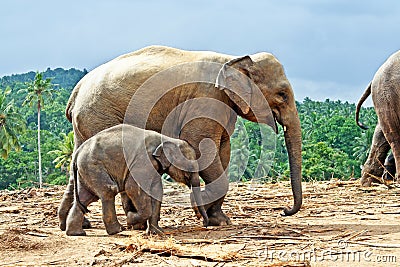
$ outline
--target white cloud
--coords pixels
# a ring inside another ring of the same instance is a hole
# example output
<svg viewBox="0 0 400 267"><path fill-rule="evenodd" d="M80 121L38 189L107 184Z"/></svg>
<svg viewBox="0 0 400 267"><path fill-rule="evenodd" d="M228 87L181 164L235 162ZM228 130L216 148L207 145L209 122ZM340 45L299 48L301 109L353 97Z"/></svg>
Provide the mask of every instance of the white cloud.
<svg viewBox="0 0 400 267"><path fill-rule="evenodd" d="M231 54L241 55L264 51L271 52L282 62L299 100L307 96L313 99L340 99L344 101L356 102L376 71L389 55L400 48L400 1L394 0L377 1L367 0L338 0L334 1L322 0L293 0L281 1L269 0L263 1L249 0L244 2L239 0L169 1L157 0L141 1L71 0L66 2L45 0L33 2L29 0L4 1L0 13L0 35L2 39L0 46L0 76L30 70L44 70L48 67L73 67L91 69L120 54L152 44L162 44L187 49L211 50Z"/></svg>

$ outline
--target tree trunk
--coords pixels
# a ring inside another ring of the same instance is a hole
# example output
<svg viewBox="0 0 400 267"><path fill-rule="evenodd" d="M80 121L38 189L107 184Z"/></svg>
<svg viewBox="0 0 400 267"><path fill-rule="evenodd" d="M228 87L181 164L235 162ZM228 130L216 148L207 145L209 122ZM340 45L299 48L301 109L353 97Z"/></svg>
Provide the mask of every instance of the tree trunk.
<svg viewBox="0 0 400 267"><path fill-rule="evenodd" d="M37 120L38 126L37 125L38 133L38 138L37 136L38 144L38 155L39 179L39 188L42 188L43 183L42 180L42 172L41 155L41 147L40 142L41 144L40 137L40 99L38 102L38 122Z"/></svg>

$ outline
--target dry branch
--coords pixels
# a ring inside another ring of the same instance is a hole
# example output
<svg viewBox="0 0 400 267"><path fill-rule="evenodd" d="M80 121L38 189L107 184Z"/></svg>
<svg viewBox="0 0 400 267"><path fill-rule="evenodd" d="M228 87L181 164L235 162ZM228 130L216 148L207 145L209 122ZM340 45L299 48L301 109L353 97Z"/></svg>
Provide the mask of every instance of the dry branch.
<svg viewBox="0 0 400 267"><path fill-rule="evenodd" d="M247 235L243 236L235 236L235 238L255 239L260 239L260 240L264 239L268 240L272 239L281 239L298 240L313 240L313 238L305 237L300 237L282 236L264 235L260 235L254 236L250 235Z"/></svg>
<svg viewBox="0 0 400 267"><path fill-rule="evenodd" d="M353 241L349 241L348 243L361 245L366 246L372 247L385 248L400 248L400 244L385 244L373 243L363 242Z"/></svg>
<svg viewBox="0 0 400 267"><path fill-rule="evenodd" d="M353 234L347 238L346 239L347 242L356 237L369 231L367 230L363 230L361 231L360 231L356 233Z"/></svg>

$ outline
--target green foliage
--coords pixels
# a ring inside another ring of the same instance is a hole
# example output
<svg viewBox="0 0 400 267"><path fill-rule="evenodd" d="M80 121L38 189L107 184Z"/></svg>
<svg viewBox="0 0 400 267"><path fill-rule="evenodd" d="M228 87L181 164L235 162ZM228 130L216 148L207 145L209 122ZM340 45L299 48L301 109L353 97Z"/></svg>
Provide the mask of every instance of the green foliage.
<svg viewBox="0 0 400 267"><path fill-rule="evenodd" d="M69 167L71 160L74 147L74 135L73 131L70 131L67 136L65 133L61 133L63 140L58 143L58 149L54 150L48 152L49 155L52 155L56 157L53 161L53 164L54 162L56 168L62 168L69 170Z"/></svg>
<svg viewBox="0 0 400 267"><path fill-rule="evenodd" d="M302 125L303 151L307 156L304 160L304 169L303 173L305 180L319 178L314 176L307 169L307 161L311 161L318 162L317 166L311 166L315 170L324 170L324 176L326 180L329 177L343 178L360 177L361 167L367 157L371 143L374 127L377 122L377 117L373 108L362 108L361 118L369 125L373 127L367 131L361 130L355 123L355 105L347 102L335 101L316 102L306 98L303 103L298 105L299 114ZM322 153L321 142L327 145L325 153ZM315 158L319 157L321 159L314 159L309 155L314 155ZM331 149L335 151L341 154L335 154ZM336 166L336 170L332 169L332 166ZM328 162L336 161L334 164Z"/></svg>
<svg viewBox="0 0 400 267"><path fill-rule="evenodd" d="M303 180L325 180L333 177L347 179L360 176L361 166L365 161L371 144L374 127L378 121L373 108L362 108L361 117L366 124L371 126L369 130L363 132L355 123L355 105L345 102L328 100L320 102L306 98L303 102L297 104L302 129L303 149ZM270 142L276 142L275 146L263 147L259 144L260 134L256 124L239 118L235 131L231 139L232 146L230 171L229 175L231 180L246 180L253 178L271 181L287 180L290 173L282 128L276 136L272 134L266 135ZM263 162L264 173L253 172L260 162ZM268 159L260 159L260 151L263 151L264 155L268 155Z"/></svg>
<svg viewBox="0 0 400 267"><path fill-rule="evenodd" d="M360 176L360 166L364 163L369 151L374 129L377 119L373 108L362 108L360 116L363 123L371 127L368 131L363 131L357 127L354 121L355 105L345 102L327 100L323 102L315 101L307 98L301 103L297 103L302 128L303 148L303 174L304 180L324 180L332 177L346 179ZM37 142L35 132L37 128L37 111L26 106L22 106L25 95L17 92L25 87L26 83L35 79L36 72L30 72L25 74L15 75L0 78L0 88L7 88L7 93L3 92L0 98L0 114L7 109L15 122L13 127L14 135L18 138L18 142L10 141L18 147L18 143L22 151L18 153L13 149L9 151L7 159L0 158L0 189L9 188L15 188L38 185L38 159ZM238 118L236 129L231 138L231 160L229 168L229 176L231 180L248 180L256 178L262 181L277 181L289 179L289 166L282 128L280 126L277 135L267 126L261 125ZM73 69L65 70L59 68L54 70L48 69L42 74L42 81L51 78L51 82L57 85L53 94L53 100L46 102L46 106L41 112L41 120L40 124L42 141L43 161L43 177L45 183L56 184L65 184L68 180L68 169L70 156L73 145L72 126L65 117L65 107L73 87L87 72ZM26 132L21 128L26 124ZM14 108L5 108L11 104ZM17 119L19 113L22 120Z"/></svg>
<svg viewBox="0 0 400 267"><path fill-rule="evenodd" d="M5 160L8 156L8 155L12 149L19 151L21 147L18 137L19 133L22 133L25 129L25 124L21 115L16 110L14 103L14 99L9 100L7 97L11 93L11 89L7 88L4 92L0 88L0 151L1 155Z"/></svg>
<svg viewBox="0 0 400 267"><path fill-rule="evenodd" d="M7 103L13 102L15 114L21 114L23 125L27 125L27 131L23 131L19 128L15 130L21 148L21 152L10 151L7 159L0 159L0 189L9 188L17 188L38 185L38 164L37 137L35 133L37 128L37 110L28 107L28 105L22 106L26 96L18 91L26 87L26 82L34 80L36 73L32 72L25 74L7 76L0 79L0 87L8 88ZM59 68L54 70L47 69L43 74L42 81L52 77L51 82L57 84L52 94L54 100L45 102L45 108L41 112L41 119L40 123L42 144L41 148L43 155L42 162L44 183L50 183L65 184L68 180L66 177L66 170L63 168L56 168L53 162L57 156L47 152L59 149L59 145L63 137L62 133L68 133L72 130L72 126L65 117L65 107L71 92L74 86L87 72L83 72L75 69L65 70Z"/></svg>
<svg viewBox="0 0 400 267"><path fill-rule="evenodd" d="M38 154L35 136L36 130L28 129L25 133L20 135L20 142L22 147L20 152L11 151L8 158L5 160L0 158L0 173L2 174L0 177L0 188L21 188L39 185L38 176ZM42 139L46 141L42 145L43 158L42 158L44 182L49 183L54 179L61 176L66 182L65 173L59 169L56 169L52 161L54 160L54 156L48 154L49 151L54 150L55 146L60 140L58 136L54 136L54 134L46 130L42 130L41 133Z"/></svg>
<svg viewBox="0 0 400 267"><path fill-rule="evenodd" d="M303 158L303 177L307 180L328 180L332 178L342 178L347 179L354 176L354 168L356 164L356 160L351 160L348 155L344 152L336 148L334 148L325 142L319 142L317 143L311 143L304 145L302 154Z"/></svg>
<svg viewBox="0 0 400 267"><path fill-rule="evenodd" d="M271 128L265 125L250 122L239 117L234 132L231 138L231 159L229 169L229 177L231 181L246 181L256 177L263 180L267 178L270 171L270 168L274 161L275 141L276 137L275 134Z"/></svg>

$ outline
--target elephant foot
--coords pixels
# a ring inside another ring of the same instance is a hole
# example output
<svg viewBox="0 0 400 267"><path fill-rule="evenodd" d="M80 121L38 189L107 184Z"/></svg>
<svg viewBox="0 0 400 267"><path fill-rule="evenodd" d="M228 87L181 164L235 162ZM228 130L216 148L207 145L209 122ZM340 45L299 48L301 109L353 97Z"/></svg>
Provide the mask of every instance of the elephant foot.
<svg viewBox="0 0 400 267"><path fill-rule="evenodd" d="M219 211L208 215L208 220L209 218L208 225L209 226L219 226L230 225L232 224L228 216L227 216L221 211Z"/></svg>
<svg viewBox="0 0 400 267"><path fill-rule="evenodd" d="M67 227L67 218L71 207L68 207L67 211L65 208L59 208L58 212L59 226L59 227L61 231L65 231Z"/></svg>
<svg viewBox="0 0 400 267"><path fill-rule="evenodd" d="M137 212L135 212L129 211L127 214L127 225L131 227L135 230L146 230L147 226L147 220L143 220L143 218L139 216Z"/></svg>
<svg viewBox="0 0 400 267"><path fill-rule="evenodd" d="M372 180L369 178L362 177L360 180L360 183L362 187L370 187L372 184Z"/></svg>
<svg viewBox="0 0 400 267"><path fill-rule="evenodd" d="M86 236L86 232L82 229L74 230L67 229L66 231L66 235L69 236Z"/></svg>
<svg viewBox="0 0 400 267"><path fill-rule="evenodd" d="M82 227L84 229L88 229L92 227L90 222L89 219L88 220L85 216L83 220Z"/></svg>
<svg viewBox="0 0 400 267"><path fill-rule="evenodd" d="M85 216L82 223L82 228L84 229L88 229L92 227L90 222ZM60 230L62 231L66 231L66 220L60 220L59 225Z"/></svg>
<svg viewBox="0 0 400 267"><path fill-rule="evenodd" d="M110 224L106 226L106 230L109 235L114 235L123 231L124 229L122 225L118 222L116 223Z"/></svg>
<svg viewBox="0 0 400 267"><path fill-rule="evenodd" d="M372 185L372 183L382 184L386 184L383 178L379 177L369 176L362 176L360 180L361 186L364 187L371 187Z"/></svg>
<svg viewBox="0 0 400 267"><path fill-rule="evenodd" d="M129 225L131 226L133 230L146 230L147 226L147 225L146 221L145 223L137 223L133 225Z"/></svg>

